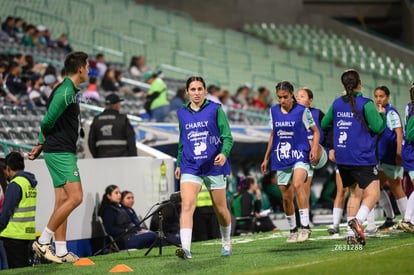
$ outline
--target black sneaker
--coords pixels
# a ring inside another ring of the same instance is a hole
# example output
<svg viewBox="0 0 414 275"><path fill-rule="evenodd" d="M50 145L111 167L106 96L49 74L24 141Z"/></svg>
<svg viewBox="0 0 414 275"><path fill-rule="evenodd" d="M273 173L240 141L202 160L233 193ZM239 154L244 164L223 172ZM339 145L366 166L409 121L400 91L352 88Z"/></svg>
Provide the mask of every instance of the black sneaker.
<svg viewBox="0 0 414 275"><path fill-rule="evenodd" d="M393 226L398 223L391 218L387 218L384 223L380 226L378 227L378 231L389 231L389 229L393 227Z"/></svg>

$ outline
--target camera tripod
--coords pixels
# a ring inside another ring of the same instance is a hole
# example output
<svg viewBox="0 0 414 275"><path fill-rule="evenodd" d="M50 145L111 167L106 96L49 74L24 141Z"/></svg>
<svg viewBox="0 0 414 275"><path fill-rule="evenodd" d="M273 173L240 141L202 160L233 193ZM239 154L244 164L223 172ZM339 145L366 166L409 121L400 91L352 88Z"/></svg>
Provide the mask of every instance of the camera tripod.
<svg viewBox="0 0 414 275"><path fill-rule="evenodd" d="M157 234L157 239L153 242L144 255L147 256L154 247L158 244L159 248L159 255L162 255L162 249L163 243L164 241L168 243L177 247L181 247L180 245L175 243L171 241L166 237L164 232L163 229L163 222L164 218L162 213L162 209L167 205L172 203L171 202L167 202L160 205L156 211L153 213L157 212L158 214L158 228L156 232Z"/></svg>

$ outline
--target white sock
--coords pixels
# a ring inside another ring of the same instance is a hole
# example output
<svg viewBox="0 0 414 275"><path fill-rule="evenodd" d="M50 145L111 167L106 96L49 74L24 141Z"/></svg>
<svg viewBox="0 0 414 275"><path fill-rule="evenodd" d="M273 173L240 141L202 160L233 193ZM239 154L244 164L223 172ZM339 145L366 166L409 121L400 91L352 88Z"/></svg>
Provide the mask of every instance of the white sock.
<svg viewBox="0 0 414 275"><path fill-rule="evenodd" d="M55 252L57 256L63 256L67 254L68 252L67 250L66 241L55 241Z"/></svg>
<svg viewBox="0 0 414 275"><path fill-rule="evenodd" d="M413 191L409 197L407 204L406 213L405 211L404 219L402 220L409 222L407 221L411 221L413 217L412 217L414 213L414 193Z"/></svg>
<svg viewBox="0 0 414 275"><path fill-rule="evenodd" d="M184 229L180 229L180 237L183 250L184 249L191 251L191 247L192 233L192 229L190 228L182 228Z"/></svg>
<svg viewBox="0 0 414 275"><path fill-rule="evenodd" d="M396 201L397 205L402 217L406 216L405 215L405 214L407 207L408 200L406 196L405 196L397 200Z"/></svg>
<svg viewBox="0 0 414 275"><path fill-rule="evenodd" d="M355 236L355 234L351 228L348 224L348 223L347 224L347 235L350 236ZM353 219L356 217L351 216L347 216L347 221L348 222Z"/></svg>
<svg viewBox="0 0 414 275"><path fill-rule="evenodd" d="M395 216L394 211L393 211L391 202L387 193L384 189L380 193L379 205L383 208L384 211L387 218L394 219Z"/></svg>
<svg viewBox="0 0 414 275"><path fill-rule="evenodd" d="M333 225L339 225L343 214L343 208L333 208Z"/></svg>
<svg viewBox="0 0 414 275"><path fill-rule="evenodd" d="M363 205L361 205L357 213L356 217L359 223L362 224L366 219L370 211L370 210L367 206Z"/></svg>
<svg viewBox="0 0 414 275"><path fill-rule="evenodd" d="M296 219L295 214L294 214L290 216L286 216L289 226L290 230L292 230L296 228Z"/></svg>
<svg viewBox="0 0 414 275"><path fill-rule="evenodd" d="M370 226L375 226L375 208L373 208L369 213L367 217L367 227Z"/></svg>
<svg viewBox="0 0 414 275"><path fill-rule="evenodd" d="M53 235L54 237L54 232L49 229L46 227L45 227L38 240L39 243L42 244L50 244L52 241Z"/></svg>
<svg viewBox="0 0 414 275"><path fill-rule="evenodd" d="M222 244L225 245L229 245L231 242L230 238L231 232L231 224L227 225L229 226L218 226L220 227L220 231L222 239Z"/></svg>
<svg viewBox="0 0 414 275"><path fill-rule="evenodd" d="M302 226L306 227L309 226L309 212L308 208L304 208L306 209L299 209L300 221Z"/></svg>

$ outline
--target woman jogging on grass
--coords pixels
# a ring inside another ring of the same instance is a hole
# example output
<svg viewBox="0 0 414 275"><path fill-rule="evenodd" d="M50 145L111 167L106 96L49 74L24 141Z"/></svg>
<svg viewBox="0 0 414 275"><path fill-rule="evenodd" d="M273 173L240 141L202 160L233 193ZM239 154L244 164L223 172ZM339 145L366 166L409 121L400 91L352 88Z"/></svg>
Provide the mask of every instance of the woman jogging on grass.
<svg viewBox="0 0 414 275"><path fill-rule="evenodd" d="M336 99L326 114L321 123L322 129L327 129L333 126L333 139L336 163L343 182L343 187L349 187L351 194L347 206L347 218L348 224L352 230L348 230L348 244L359 244L365 245L365 238L364 231L361 224L367 217L369 213L374 207L379 198L379 181L377 168L376 145L378 136L384 129L386 125L386 121L384 113L385 109L381 106L376 107L373 101L368 98L362 96L361 89L361 81L358 72L354 70L346 70L341 77L341 81L347 94Z"/></svg>
<svg viewBox="0 0 414 275"><path fill-rule="evenodd" d="M226 115L219 104L206 100L206 86L202 77L192 76L186 81L186 91L190 101L177 111L179 123L180 135L178 148L177 165L175 172L175 177L180 180L181 201L180 234L182 248L177 249L176 256L185 259L191 259L191 243L193 223L193 214L195 210L197 196L203 182L209 191L220 227L220 231L222 238L222 246L221 255L226 256L233 254L230 240L231 224L231 218L226 199L226 177L230 172L230 164L228 159L233 141Z"/></svg>
<svg viewBox="0 0 414 275"><path fill-rule="evenodd" d="M318 163L320 156L318 154L320 133L313 119L310 111L307 107L296 103L294 95L294 87L289 81L281 81L276 86L276 95L279 103L270 108L270 117L272 130L270 134L268 146L261 167L262 173L267 173L269 158L271 161L270 171L277 171L278 184L282 193L283 201L283 206L290 228L290 233L288 237L287 242L291 243L296 242L303 242L309 239L311 232L309 224L309 211L308 207L309 203L304 186L308 174L310 163ZM300 219L300 231L296 225L295 210L293 200L296 193L296 198L299 209ZM308 139L308 129L312 131L314 141L310 143Z"/></svg>

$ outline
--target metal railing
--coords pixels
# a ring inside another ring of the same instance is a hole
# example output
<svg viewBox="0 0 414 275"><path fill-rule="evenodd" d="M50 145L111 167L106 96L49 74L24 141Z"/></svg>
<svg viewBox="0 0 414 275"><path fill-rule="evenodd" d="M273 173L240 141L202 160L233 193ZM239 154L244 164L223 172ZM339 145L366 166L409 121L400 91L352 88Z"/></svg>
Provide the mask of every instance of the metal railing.
<svg viewBox="0 0 414 275"><path fill-rule="evenodd" d="M175 48L179 49L180 47L180 39L179 34L176 30L163 26L159 26L143 21L135 19L130 19L128 25L129 23L129 33L132 34L133 32L133 24L143 27L149 28L151 31L151 36L152 42L159 41L159 37L158 33L161 32L172 35L173 38L175 42Z"/></svg>
<svg viewBox="0 0 414 275"><path fill-rule="evenodd" d="M0 140L0 144L4 145L3 146L3 153L5 157L9 152L9 147L22 149L25 150L31 151L34 146L23 144L17 144L13 142L6 140Z"/></svg>

